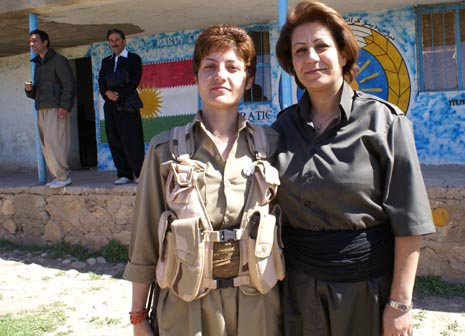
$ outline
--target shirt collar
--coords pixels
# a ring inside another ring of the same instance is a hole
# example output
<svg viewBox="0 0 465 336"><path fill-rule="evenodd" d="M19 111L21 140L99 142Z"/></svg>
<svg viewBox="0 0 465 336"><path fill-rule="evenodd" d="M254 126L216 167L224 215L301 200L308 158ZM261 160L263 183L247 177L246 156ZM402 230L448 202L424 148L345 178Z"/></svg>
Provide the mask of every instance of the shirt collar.
<svg viewBox="0 0 465 336"><path fill-rule="evenodd" d="M354 90L350 85L350 84L345 81L344 81L342 94L341 97L340 108L342 113L346 115L344 116L348 119L350 118L351 110L352 112L353 99L355 95L355 91Z"/></svg>
<svg viewBox="0 0 465 336"><path fill-rule="evenodd" d="M118 57L122 57L127 58L128 56L128 52L126 48L124 48L122 52L117 56L116 57L113 53L113 57L118 58Z"/></svg>
<svg viewBox="0 0 465 336"><path fill-rule="evenodd" d="M238 113L238 117L237 121L238 125L238 132L242 131L244 129L249 125L250 126L251 124L249 120L245 118L242 114ZM194 120L198 123L201 124L204 129L206 129L203 122L202 118L202 114L200 110L196 115ZM191 127L192 127L194 123L193 123Z"/></svg>
<svg viewBox="0 0 465 336"><path fill-rule="evenodd" d="M344 80L339 108L343 118L349 119L352 109L353 99L355 92L350 85ZM310 118L311 103L309 95L306 90L304 94L298 104L301 117L308 123L311 121Z"/></svg>

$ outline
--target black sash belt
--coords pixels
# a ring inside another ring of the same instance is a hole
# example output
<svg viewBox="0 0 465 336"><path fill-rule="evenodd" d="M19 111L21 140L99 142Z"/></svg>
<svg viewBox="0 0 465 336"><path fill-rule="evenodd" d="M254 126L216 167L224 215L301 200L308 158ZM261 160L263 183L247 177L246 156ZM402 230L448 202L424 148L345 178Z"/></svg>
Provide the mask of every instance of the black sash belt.
<svg viewBox="0 0 465 336"><path fill-rule="evenodd" d="M394 238L389 225L380 225L369 229L349 231L313 231L298 229L283 229L284 252L287 266L304 272L315 278L326 281L349 282L361 281L393 272L394 246Z"/></svg>

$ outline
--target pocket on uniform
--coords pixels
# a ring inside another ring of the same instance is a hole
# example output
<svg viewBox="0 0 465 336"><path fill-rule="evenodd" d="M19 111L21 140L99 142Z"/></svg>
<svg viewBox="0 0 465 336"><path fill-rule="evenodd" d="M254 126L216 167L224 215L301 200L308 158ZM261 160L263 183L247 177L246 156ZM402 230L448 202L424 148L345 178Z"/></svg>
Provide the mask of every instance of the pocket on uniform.
<svg viewBox="0 0 465 336"><path fill-rule="evenodd" d="M177 266L176 263L173 234L170 229L171 222L176 218L175 214L168 210L163 212L160 218L158 230L159 248L159 255L156 270L156 276L157 282L160 288L166 288L170 286L173 281L176 271Z"/></svg>
<svg viewBox="0 0 465 336"><path fill-rule="evenodd" d="M176 255L180 262L190 266L194 266L198 263L199 255L200 233L200 229L198 223L200 218L191 218L187 219L179 219L173 222L171 227L174 235L174 239Z"/></svg>
<svg viewBox="0 0 465 336"><path fill-rule="evenodd" d="M251 232L251 236L248 240L248 253L249 273L251 284L262 294L266 294L272 289L277 282L278 278L277 270L275 266L275 259L273 255L273 245L278 244L275 242L277 229L276 226L276 218L272 215L255 213L254 215L260 214L259 222L256 233L256 237L254 240L255 235L253 226L250 228Z"/></svg>
<svg viewBox="0 0 465 336"><path fill-rule="evenodd" d="M204 270L205 247L204 246L205 242L201 238L200 229L202 225L200 216L192 218L175 220L171 225L174 239L174 245L176 260L176 273L171 286L174 293L184 301L189 302L198 297Z"/></svg>

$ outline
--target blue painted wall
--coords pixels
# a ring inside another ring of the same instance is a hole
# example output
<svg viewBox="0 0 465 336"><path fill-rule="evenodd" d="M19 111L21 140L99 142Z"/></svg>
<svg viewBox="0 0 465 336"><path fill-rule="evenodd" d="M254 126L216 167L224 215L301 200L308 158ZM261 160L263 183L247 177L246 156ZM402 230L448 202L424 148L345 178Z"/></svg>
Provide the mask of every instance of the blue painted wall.
<svg viewBox="0 0 465 336"><path fill-rule="evenodd" d="M419 93L417 80L418 76L416 48L415 13L413 7L372 13L361 12L349 14L345 16L352 28L362 49L359 64L361 71L354 84L360 90L374 94L397 104L406 112L407 116L413 123L418 154L422 164L465 164L465 93L461 91L451 91L439 93ZM163 34L128 40L128 49L137 53L141 56L144 64L180 60L192 57L193 44L200 31L184 31L171 34ZM261 124L271 124L279 111L279 78L281 71L275 57L274 48L278 35L277 21L254 26L270 30L271 60L271 76L272 98L270 102L246 103L241 106L241 112L254 122ZM91 46L90 53L93 65L95 108L97 115L97 139L101 139L100 124L103 119L102 102L97 85L98 71L103 57L109 55L110 51L106 43L98 43ZM103 170L114 169L108 145L98 140L98 168ZM296 101L297 91L293 100Z"/></svg>

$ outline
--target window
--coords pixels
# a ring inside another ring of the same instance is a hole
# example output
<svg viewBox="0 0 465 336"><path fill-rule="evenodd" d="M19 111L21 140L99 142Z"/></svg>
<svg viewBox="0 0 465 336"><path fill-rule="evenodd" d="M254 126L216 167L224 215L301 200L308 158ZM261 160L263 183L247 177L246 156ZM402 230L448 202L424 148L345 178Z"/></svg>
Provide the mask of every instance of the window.
<svg viewBox="0 0 465 336"><path fill-rule="evenodd" d="M435 8L419 8L417 13L418 17L418 23L419 72L420 78L419 85L421 91L440 91L464 89L465 77L465 57L461 57L465 50L465 5L456 5L447 7Z"/></svg>
<svg viewBox="0 0 465 336"><path fill-rule="evenodd" d="M245 92L244 98L244 102L252 102L271 101L271 73L270 52L269 31L265 30L255 30L251 31L248 31L254 42L257 55L256 73L254 82L251 88Z"/></svg>

